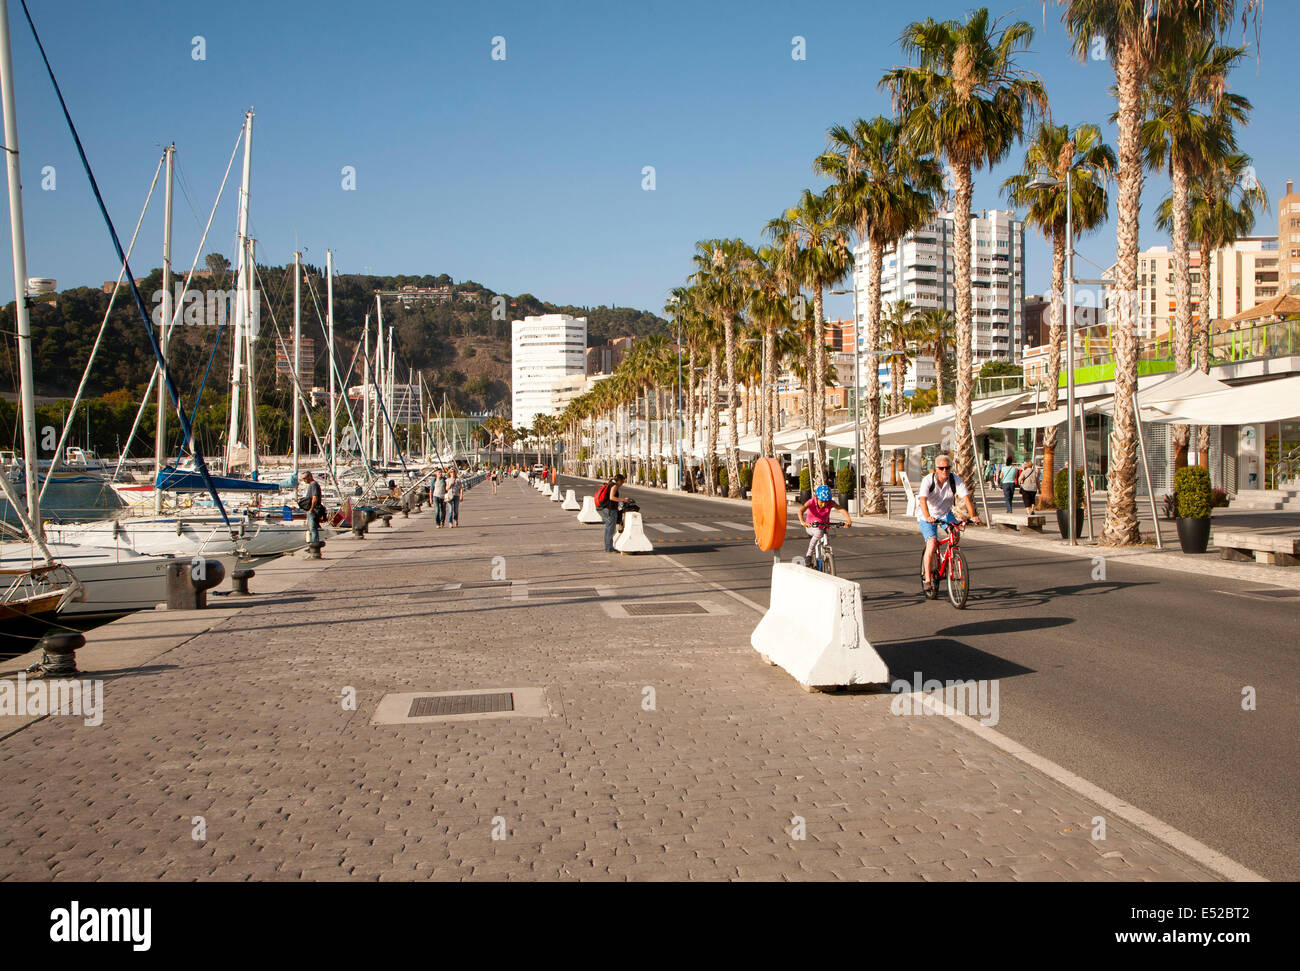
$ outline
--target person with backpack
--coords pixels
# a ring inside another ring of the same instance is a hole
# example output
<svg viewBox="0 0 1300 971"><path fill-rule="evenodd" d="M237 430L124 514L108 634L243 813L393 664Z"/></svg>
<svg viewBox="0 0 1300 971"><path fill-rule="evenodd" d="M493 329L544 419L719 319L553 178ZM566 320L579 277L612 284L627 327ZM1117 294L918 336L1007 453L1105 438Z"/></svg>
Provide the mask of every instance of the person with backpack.
<svg viewBox="0 0 1300 971"><path fill-rule="evenodd" d="M1001 468L1000 482L1003 490L1006 510L1008 514L1013 513L1013 499L1018 483L1020 470L1019 466L1015 463L1013 455L1007 454L1005 463Z"/></svg>
<svg viewBox="0 0 1300 971"><path fill-rule="evenodd" d="M306 492L304 498L308 501L305 507L307 519L310 542L319 542L319 523L324 517L323 501L320 484L315 482L313 474L309 471L304 473L303 480L306 485Z"/></svg>
<svg viewBox="0 0 1300 971"><path fill-rule="evenodd" d="M595 504L601 515L605 525L604 536L604 550L608 553L615 552L613 543L618 519L618 504L622 497L619 494L619 488L625 481L625 477L622 473L618 473L599 488L595 497Z"/></svg>

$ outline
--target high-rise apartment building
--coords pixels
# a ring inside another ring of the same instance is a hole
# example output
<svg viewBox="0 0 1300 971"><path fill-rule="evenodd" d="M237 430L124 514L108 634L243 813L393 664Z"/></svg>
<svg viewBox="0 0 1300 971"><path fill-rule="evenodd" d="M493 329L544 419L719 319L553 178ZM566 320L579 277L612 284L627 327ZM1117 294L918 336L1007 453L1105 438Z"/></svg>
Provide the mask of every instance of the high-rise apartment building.
<svg viewBox="0 0 1300 971"><path fill-rule="evenodd" d="M1285 195L1278 201L1279 289L1279 294L1287 294L1300 290L1300 194L1294 193L1293 180L1287 180Z"/></svg>
<svg viewBox="0 0 1300 971"><path fill-rule="evenodd" d="M304 390L311 388L314 382L315 358L315 340L308 336L303 336L299 357L299 383ZM284 378L288 384L293 370L293 361L294 353L293 338L289 337L282 342L277 342L275 365L277 380Z"/></svg>
<svg viewBox="0 0 1300 971"><path fill-rule="evenodd" d="M1013 211L985 210L971 215L972 351L976 368L991 360L1018 361L1021 343L1024 296L1024 224ZM955 273L955 226L952 212L937 213L924 228L912 233L885 249L882 277L882 302L886 307L899 300L911 301L916 311L939 309L956 310ZM857 314L860 322L866 318L869 248L862 243L855 248L854 286L857 292ZM933 358L919 359L907 388L933 386L935 372ZM863 358L863 368L876 365Z"/></svg>
<svg viewBox="0 0 1300 971"><path fill-rule="evenodd" d="M1280 294L1278 237L1259 236L1240 239L1213 252L1208 268L1203 263L1199 249L1193 248L1190 254L1191 304L1194 324L1200 322L1203 306L1214 320L1230 318ZM1138 254L1138 299L1137 335L1141 339L1162 338L1172 330L1177 309L1172 248L1163 245L1143 250ZM1115 279L1114 265L1101 275L1108 280Z"/></svg>
<svg viewBox="0 0 1300 971"><path fill-rule="evenodd" d="M529 427L537 416L554 414L552 394L555 382L567 377L586 374L586 318L575 318L565 314L538 315L512 321L512 422L517 427Z"/></svg>

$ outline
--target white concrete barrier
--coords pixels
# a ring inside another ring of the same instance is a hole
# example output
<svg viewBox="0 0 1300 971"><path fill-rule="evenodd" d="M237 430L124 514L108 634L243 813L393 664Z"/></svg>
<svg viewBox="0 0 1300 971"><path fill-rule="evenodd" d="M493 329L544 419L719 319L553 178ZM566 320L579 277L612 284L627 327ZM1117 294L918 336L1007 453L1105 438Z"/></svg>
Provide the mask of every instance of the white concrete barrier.
<svg viewBox="0 0 1300 971"><path fill-rule="evenodd" d="M614 544L616 551L623 553L631 553L652 552L654 548L644 532L641 514L637 512L626 512L623 517L623 527L616 539Z"/></svg>
<svg viewBox="0 0 1300 971"><path fill-rule="evenodd" d="M561 492L560 485L554 485L550 495L550 501L555 502L561 502Z"/></svg>
<svg viewBox="0 0 1300 971"><path fill-rule="evenodd" d="M589 524L602 524L603 520L595 505L594 496L587 495L583 499L581 509L577 517L578 523Z"/></svg>
<svg viewBox="0 0 1300 971"><path fill-rule="evenodd" d="M576 497L576 493L574 489L568 489L561 508L567 511L574 511L580 508Z"/></svg>
<svg viewBox="0 0 1300 971"><path fill-rule="evenodd" d="M870 644L864 632L860 585L792 563L774 563L769 609L751 635L751 646L772 664L779 665L806 688L817 688L888 683L890 679L887 665Z"/></svg>

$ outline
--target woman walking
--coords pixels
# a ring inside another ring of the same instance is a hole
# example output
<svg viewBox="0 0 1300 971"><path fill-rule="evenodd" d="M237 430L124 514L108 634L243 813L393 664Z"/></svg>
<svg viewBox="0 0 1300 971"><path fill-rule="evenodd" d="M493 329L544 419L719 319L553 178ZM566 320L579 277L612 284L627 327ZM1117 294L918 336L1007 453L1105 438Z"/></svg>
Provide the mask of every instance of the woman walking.
<svg viewBox="0 0 1300 971"><path fill-rule="evenodd" d="M1033 511L1039 487L1039 481L1040 473L1031 459L1027 459L1024 463L1020 477L1020 488L1026 510Z"/></svg>
<svg viewBox="0 0 1300 971"><path fill-rule="evenodd" d="M1007 453L1006 461L1001 467L1001 475L1000 482L1004 495L1006 513L1011 514L1013 510L1013 497L1018 483L1020 467L1015 463L1013 454Z"/></svg>
<svg viewBox="0 0 1300 971"><path fill-rule="evenodd" d="M450 470L446 485L447 518L449 528L458 526L459 507L462 491L462 487L457 473L457 469L453 466Z"/></svg>
<svg viewBox="0 0 1300 971"><path fill-rule="evenodd" d="M431 488L431 495L436 508L435 523L437 528L442 528L446 520L446 505L447 483L443 476L442 468L435 471L435 476Z"/></svg>

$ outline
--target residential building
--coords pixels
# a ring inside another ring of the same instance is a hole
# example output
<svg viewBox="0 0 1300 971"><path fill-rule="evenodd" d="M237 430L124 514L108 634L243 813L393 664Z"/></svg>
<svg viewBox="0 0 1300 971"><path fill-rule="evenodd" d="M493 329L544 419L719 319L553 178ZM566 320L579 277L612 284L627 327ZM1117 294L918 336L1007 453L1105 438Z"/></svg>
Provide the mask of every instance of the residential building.
<svg viewBox="0 0 1300 971"><path fill-rule="evenodd" d="M551 414L561 414L573 400L588 392L600 382L612 376L609 372L594 375L576 374L564 377L552 382L551 405Z"/></svg>
<svg viewBox="0 0 1300 971"><path fill-rule="evenodd" d="M852 353L855 330L854 322L850 319L843 320L828 320L824 322L826 347L833 353Z"/></svg>
<svg viewBox="0 0 1300 971"><path fill-rule="evenodd" d="M422 392L418 382L414 384L401 383L393 385L391 399L386 399L381 413L379 406L379 396L378 391L373 384L352 386L348 388L347 393L349 400L355 403L353 407L359 407L368 395L372 414L383 414L394 427L401 425L418 425L420 421L422 398Z"/></svg>
<svg viewBox="0 0 1300 971"><path fill-rule="evenodd" d="M603 344L588 347L586 351L586 373L590 375L599 374L611 374L625 358L630 351L634 341L633 337L627 336L608 341Z"/></svg>
<svg viewBox="0 0 1300 971"><path fill-rule="evenodd" d="M971 215L972 352L976 370L989 360L1017 361L1020 357L1024 307L1024 224L1013 211L985 210ZM945 309L956 313L954 213L937 213L925 227L886 247L882 278L882 303L886 306L900 300L910 301L916 310ZM857 291L857 313L859 322L866 320L869 250L864 242L855 248L854 286ZM933 383L934 359L922 358L914 375L912 387ZM863 368L875 365L864 359Z"/></svg>
<svg viewBox="0 0 1300 971"><path fill-rule="evenodd" d="M1213 252L1207 275L1199 248L1193 248L1189 256L1193 321L1198 324L1208 295L1208 310L1215 320L1231 317L1279 294L1279 242L1276 236L1255 236L1240 239ZM1173 329L1177 306L1174 281L1173 252L1169 246L1162 245L1143 250L1138 255L1138 306L1137 333L1140 340L1165 338ZM1113 265L1101 275L1106 281L1115 279L1115 269Z"/></svg>
<svg viewBox="0 0 1300 971"><path fill-rule="evenodd" d="M315 341L313 337L302 336L299 357L299 385L305 389L313 386L315 366ZM276 341L276 351L275 368L277 383L282 378L288 383L293 370L294 347L293 338L289 337L283 341Z"/></svg>
<svg viewBox="0 0 1300 971"><path fill-rule="evenodd" d="M1278 202L1279 279L1279 293L1286 294L1300 291L1300 194L1294 192L1293 180L1287 180L1285 193Z"/></svg>
<svg viewBox="0 0 1300 971"><path fill-rule="evenodd" d="M553 415L552 391L554 383L563 378L586 374L586 345L587 319L563 314L545 314L512 321L512 422L517 427L530 426L538 414Z"/></svg>

